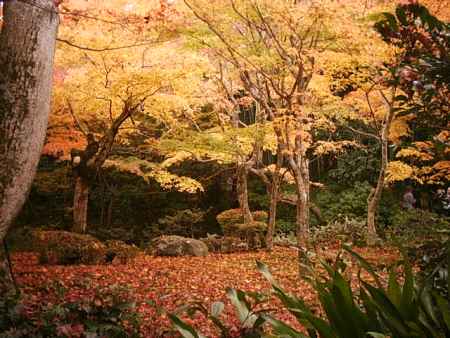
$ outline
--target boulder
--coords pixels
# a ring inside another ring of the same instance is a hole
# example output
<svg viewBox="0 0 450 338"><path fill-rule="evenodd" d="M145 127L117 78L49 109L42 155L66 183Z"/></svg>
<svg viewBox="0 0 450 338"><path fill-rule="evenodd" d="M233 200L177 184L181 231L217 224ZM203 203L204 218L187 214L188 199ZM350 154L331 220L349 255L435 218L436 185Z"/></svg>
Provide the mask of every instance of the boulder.
<svg viewBox="0 0 450 338"><path fill-rule="evenodd" d="M152 251L154 255L161 256L206 256L208 253L208 249L207 245L203 242L195 239L172 235L173 236L162 236L157 238L152 241Z"/></svg>
<svg viewBox="0 0 450 338"><path fill-rule="evenodd" d="M43 263L69 265L74 264L100 264L105 262L106 246L93 236L64 231L48 230L35 230L32 234L34 250L39 253L39 261Z"/></svg>
<svg viewBox="0 0 450 338"><path fill-rule="evenodd" d="M131 261L138 256L142 254L140 249L134 245L129 245L122 241L118 240L108 240L103 243L106 245L106 262L110 262L113 264L125 264Z"/></svg>

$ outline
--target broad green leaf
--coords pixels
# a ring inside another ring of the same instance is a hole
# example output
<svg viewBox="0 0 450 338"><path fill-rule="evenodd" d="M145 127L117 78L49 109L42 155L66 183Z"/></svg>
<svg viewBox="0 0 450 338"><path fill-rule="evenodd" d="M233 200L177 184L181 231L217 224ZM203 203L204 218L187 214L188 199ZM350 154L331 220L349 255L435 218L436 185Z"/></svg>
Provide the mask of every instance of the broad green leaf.
<svg viewBox="0 0 450 338"><path fill-rule="evenodd" d="M372 266L362 257L358 254L356 252L352 251L350 247L344 244L343 249L350 253L353 257L355 257L361 266L362 267L373 277L378 287L382 289L382 283L381 283L379 278Z"/></svg>
<svg viewBox="0 0 450 338"><path fill-rule="evenodd" d="M387 291L388 296L392 303L397 307L399 307L401 303L401 300L402 294L400 286L397 280L397 275L395 270L396 266L396 265L390 268L389 279Z"/></svg>
<svg viewBox="0 0 450 338"><path fill-rule="evenodd" d="M182 336L184 338L206 338L206 337L197 332L194 328L183 321L178 317L177 316L172 314L168 314L169 319L171 320L174 326L177 330Z"/></svg>
<svg viewBox="0 0 450 338"><path fill-rule="evenodd" d="M278 284L271 274L269 269L266 264L263 263L259 261L256 261L258 271L268 280L271 285L279 286L278 285Z"/></svg>
<svg viewBox="0 0 450 338"><path fill-rule="evenodd" d="M390 336L387 336L381 333L373 332L368 332L367 334L372 337L375 338L387 338Z"/></svg>
<svg viewBox="0 0 450 338"><path fill-rule="evenodd" d="M276 336L281 338L283 337L302 338L308 338L308 337L281 321L270 316L264 316L265 320L273 327L274 331L274 333L278 335Z"/></svg>
<svg viewBox="0 0 450 338"><path fill-rule="evenodd" d="M216 317L220 316L220 315L224 309L224 303L219 301L215 301L211 306L211 316Z"/></svg>

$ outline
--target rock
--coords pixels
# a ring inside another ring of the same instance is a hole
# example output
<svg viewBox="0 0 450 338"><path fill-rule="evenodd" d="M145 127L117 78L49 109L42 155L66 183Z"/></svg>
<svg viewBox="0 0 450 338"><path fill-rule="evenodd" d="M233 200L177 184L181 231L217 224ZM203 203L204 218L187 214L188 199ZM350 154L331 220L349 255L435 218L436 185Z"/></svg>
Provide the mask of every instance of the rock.
<svg viewBox="0 0 450 338"><path fill-rule="evenodd" d="M172 235L173 236L162 236L157 238L152 241L153 254L160 256L206 256L208 253L208 249L207 245L203 242L195 239Z"/></svg>
<svg viewBox="0 0 450 338"><path fill-rule="evenodd" d="M131 261L138 256L142 254L141 250L134 245L129 245L122 241L118 240L108 240L103 243L106 245L106 262L110 262L114 265L121 264L125 264Z"/></svg>
<svg viewBox="0 0 450 338"><path fill-rule="evenodd" d="M64 231L36 230L32 232L34 250L39 253L39 261L43 263L69 265L74 264L100 264L105 262L106 246L97 239L92 236L85 234L81 234Z"/></svg>

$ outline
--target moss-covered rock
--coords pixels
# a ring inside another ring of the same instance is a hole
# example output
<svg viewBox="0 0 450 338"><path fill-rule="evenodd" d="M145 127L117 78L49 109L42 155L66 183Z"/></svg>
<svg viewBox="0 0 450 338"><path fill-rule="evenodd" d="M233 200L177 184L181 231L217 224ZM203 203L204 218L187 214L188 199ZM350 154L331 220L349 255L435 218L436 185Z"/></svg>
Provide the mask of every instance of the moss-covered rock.
<svg viewBox="0 0 450 338"><path fill-rule="evenodd" d="M33 237L33 247L39 254L39 259L41 263L58 264L99 264L105 262L106 252L106 246L96 238L90 235L74 233L65 231L51 231L35 230L32 235Z"/></svg>
<svg viewBox="0 0 450 338"><path fill-rule="evenodd" d="M207 245L203 242L199 240L178 236L172 235L170 236L162 236L157 238L153 240L150 250L151 253L158 256L205 256L209 253Z"/></svg>
<svg viewBox="0 0 450 338"><path fill-rule="evenodd" d="M124 264L132 260L143 253L139 248L134 245L129 245L122 241L118 240L108 240L103 243L106 245L106 261L115 264Z"/></svg>
<svg viewBox="0 0 450 338"><path fill-rule="evenodd" d="M238 237L224 237L215 235L209 236L200 240L207 245L210 252L225 253L229 253L240 252L249 250L248 243L244 240Z"/></svg>

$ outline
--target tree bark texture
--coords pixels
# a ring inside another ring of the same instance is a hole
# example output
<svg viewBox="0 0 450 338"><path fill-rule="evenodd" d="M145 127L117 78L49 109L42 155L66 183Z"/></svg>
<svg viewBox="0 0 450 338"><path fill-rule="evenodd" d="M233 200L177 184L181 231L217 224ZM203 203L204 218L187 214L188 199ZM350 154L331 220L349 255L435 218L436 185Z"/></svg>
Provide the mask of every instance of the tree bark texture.
<svg viewBox="0 0 450 338"><path fill-rule="evenodd" d="M87 146L81 153L76 155L80 158L75 163L74 158L77 157L72 154L73 173L77 187L79 177L83 183L80 190L80 201L75 191L73 210L73 223L72 231L76 232L85 233L87 226L87 218L89 187L91 181L95 179L110 154L121 125L136 112L141 110L144 103L148 95L141 99L136 103L132 103L132 94L124 103L120 115L115 118L108 129L104 133L102 137L97 141L92 133L86 133L80 125L79 127L85 134L87 138ZM69 102L69 108L74 116L71 106Z"/></svg>
<svg viewBox="0 0 450 338"><path fill-rule="evenodd" d="M52 0L34 0L32 4L22 1L11 0L4 2L3 9L4 16L2 29L0 35L0 173L0 240L4 239L8 229L21 209L26 199L34 177L44 143L49 114L56 35L59 19Z"/></svg>
<svg viewBox="0 0 450 338"><path fill-rule="evenodd" d="M248 170L245 164L238 164L237 173L237 192L239 205L244 219L244 223L248 223L253 221L253 217L251 213L248 201L248 181L247 183L248 175Z"/></svg>
<svg viewBox="0 0 450 338"><path fill-rule="evenodd" d="M81 176L76 177L74 193L73 212L73 231L79 233L85 233L87 226L87 214L89 194L89 183Z"/></svg>
<svg viewBox="0 0 450 338"><path fill-rule="evenodd" d="M388 156L388 152L389 134L391 125L394 115L393 109L390 109L383 122L382 130L381 135L381 163L380 170L376 186L369 195L368 200L367 223L368 238L369 244L375 242L378 237L376 229L376 214L383 190L387 167L389 159Z"/></svg>
<svg viewBox="0 0 450 338"><path fill-rule="evenodd" d="M273 247L273 237L275 232L277 209L279 197L279 192L281 181L280 172L283 162L284 157L283 155L282 146L278 144L277 149L277 157L276 166L272 176L271 184L269 186L269 195L270 199L269 212L269 217L266 236L266 247L268 251L271 251Z"/></svg>

